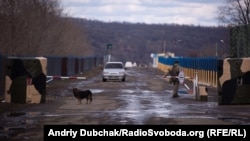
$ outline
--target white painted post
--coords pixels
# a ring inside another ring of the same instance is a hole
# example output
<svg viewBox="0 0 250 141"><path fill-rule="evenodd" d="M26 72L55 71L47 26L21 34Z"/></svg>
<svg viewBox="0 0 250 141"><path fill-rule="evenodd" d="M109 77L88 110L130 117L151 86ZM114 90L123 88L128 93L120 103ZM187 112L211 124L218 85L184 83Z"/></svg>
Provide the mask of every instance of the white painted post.
<svg viewBox="0 0 250 141"><path fill-rule="evenodd" d="M195 78L193 80L193 94L196 95L196 91L198 83L198 77L197 73L199 72L195 72Z"/></svg>

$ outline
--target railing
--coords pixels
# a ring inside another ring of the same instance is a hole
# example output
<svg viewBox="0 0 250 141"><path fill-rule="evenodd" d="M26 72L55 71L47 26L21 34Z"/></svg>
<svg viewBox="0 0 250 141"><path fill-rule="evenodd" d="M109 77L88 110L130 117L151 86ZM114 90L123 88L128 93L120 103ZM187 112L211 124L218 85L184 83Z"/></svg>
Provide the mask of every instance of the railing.
<svg viewBox="0 0 250 141"><path fill-rule="evenodd" d="M210 86L217 87L217 58L199 58L179 57L171 57L159 56L158 59L158 67L161 71L165 72L170 68L171 68L175 60L176 61L177 60L182 68L185 74L185 76L191 79L193 79L196 75L197 73L198 79L198 84L200 84Z"/></svg>

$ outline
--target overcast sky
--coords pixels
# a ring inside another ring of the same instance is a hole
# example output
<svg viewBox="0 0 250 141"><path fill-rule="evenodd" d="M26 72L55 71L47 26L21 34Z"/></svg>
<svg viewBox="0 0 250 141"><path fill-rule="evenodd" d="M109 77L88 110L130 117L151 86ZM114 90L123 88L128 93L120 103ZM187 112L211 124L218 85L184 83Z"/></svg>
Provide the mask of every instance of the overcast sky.
<svg viewBox="0 0 250 141"><path fill-rule="evenodd" d="M173 24L171 23L190 25L215 26L219 25L218 21L216 18L216 14L218 7L225 4L225 0L60 0L62 5L64 8L64 12L73 17L83 18L108 22L116 21L121 22L141 23L154 24Z"/></svg>

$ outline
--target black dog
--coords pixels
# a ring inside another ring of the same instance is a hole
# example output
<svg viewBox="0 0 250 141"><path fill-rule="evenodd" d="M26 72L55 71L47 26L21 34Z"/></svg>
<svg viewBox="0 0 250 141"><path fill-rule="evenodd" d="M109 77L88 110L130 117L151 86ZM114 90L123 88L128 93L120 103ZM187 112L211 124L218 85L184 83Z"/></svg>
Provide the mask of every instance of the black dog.
<svg viewBox="0 0 250 141"><path fill-rule="evenodd" d="M85 104L89 104L88 103L90 104L92 101L92 92L89 90L83 90L85 91L81 90L77 89L78 88L73 88L73 93L74 97L78 99L79 104L81 104L81 101L84 99L86 99L87 103Z"/></svg>

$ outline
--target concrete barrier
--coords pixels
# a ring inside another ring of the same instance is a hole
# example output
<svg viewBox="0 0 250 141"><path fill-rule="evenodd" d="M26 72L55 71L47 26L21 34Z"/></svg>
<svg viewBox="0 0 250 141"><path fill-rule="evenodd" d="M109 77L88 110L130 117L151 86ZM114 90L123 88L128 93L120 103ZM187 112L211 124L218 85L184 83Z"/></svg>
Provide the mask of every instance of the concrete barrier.
<svg viewBox="0 0 250 141"><path fill-rule="evenodd" d="M197 87L196 100L203 101L208 101L208 91L207 87L203 86L199 86Z"/></svg>
<svg viewBox="0 0 250 141"><path fill-rule="evenodd" d="M244 104L250 104L250 58L228 58L224 59L218 60L218 100L220 105Z"/></svg>
<svg viewBox="0 0 250 141"><path fill-rule="evenodd" d="M45 103L46 99L46 85L47 63L47 59L42 57L8 57L7 60L6 64L5 87L5 102L10 103Z"/></svg>

